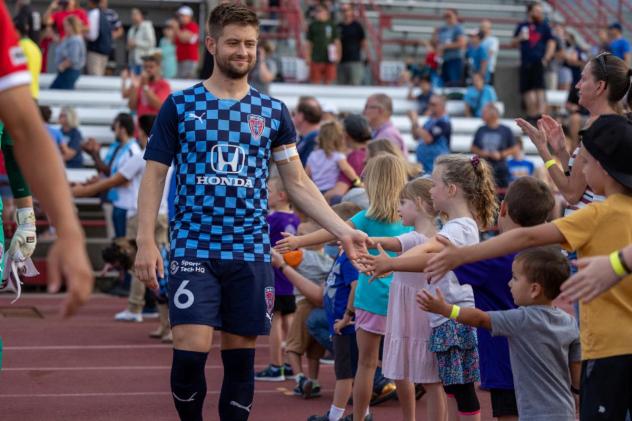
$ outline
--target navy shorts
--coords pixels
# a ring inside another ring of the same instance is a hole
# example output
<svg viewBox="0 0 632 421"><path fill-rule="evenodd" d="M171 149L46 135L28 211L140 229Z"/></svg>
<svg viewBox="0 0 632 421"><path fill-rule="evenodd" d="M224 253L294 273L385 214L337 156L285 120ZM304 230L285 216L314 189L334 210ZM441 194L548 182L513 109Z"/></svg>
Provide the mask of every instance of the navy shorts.
<svg viewBox="0 0 632 421"><path fill-rule="evenodd" d="M169 314L171 325L188 324L207 325L226 332L242 336L269 335L274 304L274 274L271 263L210 259L175 258L170 261L168 286L169 296Z"/></svg>

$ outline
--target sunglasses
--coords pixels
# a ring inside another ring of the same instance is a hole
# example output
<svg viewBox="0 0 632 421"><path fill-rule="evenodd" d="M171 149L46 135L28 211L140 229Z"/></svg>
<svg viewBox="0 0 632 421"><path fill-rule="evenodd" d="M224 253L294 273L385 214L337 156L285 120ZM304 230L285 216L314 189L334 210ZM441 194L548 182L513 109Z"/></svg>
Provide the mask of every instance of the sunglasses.
<svg viewBox="0 0 632 421"><path fill-rule="evenodd" d="M606 61L605 57L611 55L611 53L607 52L603 52L595 57L599 66L604 79L603 79L606 84L608 83L608 75Z"/></svg>

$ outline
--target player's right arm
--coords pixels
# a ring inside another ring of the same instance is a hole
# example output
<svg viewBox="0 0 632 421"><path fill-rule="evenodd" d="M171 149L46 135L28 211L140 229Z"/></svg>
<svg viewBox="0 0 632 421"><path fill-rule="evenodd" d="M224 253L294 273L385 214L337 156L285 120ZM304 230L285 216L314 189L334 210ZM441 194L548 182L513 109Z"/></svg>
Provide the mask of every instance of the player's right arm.
<svg viewBox="0 0 632 421"><path fill-rule="evenodd" d="M156 275L156 271L163 278L164 272L162 259L155 241L154 231L158 212L163 194L167 173L175 155L178 143L178 115L172 96L165 100L155 121L146 149L144 157L147 163L139 191L138 204L138 219L139 223L137 237L138 252L135 261L135 269L137 278L151 288L155 289L159 287Z"/></svg>

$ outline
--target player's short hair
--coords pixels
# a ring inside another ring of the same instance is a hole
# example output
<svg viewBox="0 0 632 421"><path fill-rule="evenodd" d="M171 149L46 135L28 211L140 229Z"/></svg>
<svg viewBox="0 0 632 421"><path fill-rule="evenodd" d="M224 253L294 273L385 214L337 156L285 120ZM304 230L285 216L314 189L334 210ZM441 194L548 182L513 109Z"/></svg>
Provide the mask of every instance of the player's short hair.
<svg viewBox="0 0 632 421"><path fill-rule="evenodd" d="M152 128L155 121L156 117L155 115L144 115L138 118L138 125L140 130L144 132L148 137L151 132Z"/></svg>
<svg viewBox="0 0 632 421"><path fill-rule="evenodd" d="M209 35L216 40L221 36L223 28L232 24L243 26L252 26L259 30L259 20L255 12L240 3L228 3L220 4L211 11L207 23Z"/></svg>
<svg viewBox="0 0 632 421"><path fill-rule="evenodd" d="M528 227L537 225L547 221L555 205L555 200L551 191L547 184L542 181L530 176L527 176L519 178L510 184L506 193L504 200L508 214L512 221L523 227Z"/></svg>
<svg viewBox="0 0 632 421"><path fill-rule="evenodd" d="M306 121L312 124L317 124L321 122L322 116L322 110L318 101L315 97L309 96L303 96L299 98L299 99L296 111L302 113Z"/></svg>
<svg viewBox="0 0 632 421"><path fill-rule="evenodd" d="M347 202L342 202L332 206L332 210L342 219L346 221L350 219L362 210L362 208L356 204L352 202L346 201Z"/></svg>
<svg viewBox="0 0 632 421"><path fill-rule="evenodd" d="M570 268L567 258L561 253L561 249L557 246L549 246L529 249L518 254L514 260L520 267L522 272L529 282L539 284L543 288L544 296L550 300L554 300L560 294L560 286L567 280L570 275Z"/></svg>

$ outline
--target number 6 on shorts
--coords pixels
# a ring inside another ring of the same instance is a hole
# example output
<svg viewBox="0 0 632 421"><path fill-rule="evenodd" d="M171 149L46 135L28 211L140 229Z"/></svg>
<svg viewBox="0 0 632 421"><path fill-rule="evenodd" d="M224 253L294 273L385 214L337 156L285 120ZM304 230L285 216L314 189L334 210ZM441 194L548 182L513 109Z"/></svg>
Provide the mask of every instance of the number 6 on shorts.
<svg viewBox="0 0 632 421"><path fill-rule="evenodd" d="M185 279L180 285L176 291L173 298L175 306L179 309L186 309L190 307L194 302L194 295L192 291L186 289L186 287L190 281ZM183 295L186 301L181 302Z"/></svg>

